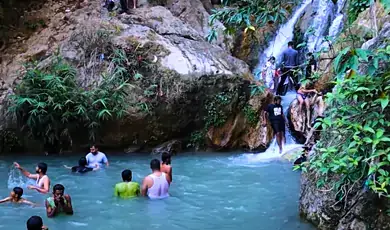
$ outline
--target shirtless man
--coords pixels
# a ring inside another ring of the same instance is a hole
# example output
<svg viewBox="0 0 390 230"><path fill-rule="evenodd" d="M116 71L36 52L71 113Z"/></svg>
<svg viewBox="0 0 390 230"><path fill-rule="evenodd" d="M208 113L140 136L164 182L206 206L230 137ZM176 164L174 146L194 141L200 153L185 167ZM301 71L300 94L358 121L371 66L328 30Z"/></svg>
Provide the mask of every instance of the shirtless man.
<svg viewBox="0 0 390 230"><path fill-rule="evenodd" d="M48 230L48 228L47 227L43 225L43 221L41 217L37 216L31 216L27 221L26 226L27 224L27 230Z"/></svg>
<svg viewBox="0 0 390 230"><path fill-rule="evenodd" d="M23 193L23 189L19 187L15 187L11 192L9 197L8 197L4 199L0 200L0 203L10 202L13 203L25 204L34 205L34 203L27 200L23 198L22 197Z"/></svg>
<svg viewBox="0 0 390 230"><path fill-rule="evenodd" d="M45 203L47 215L49 218L54 217L60 213L64 213L68 215L73 215L73 209L72 205L71 198L68 194L64 194L64 190L65 190L64 186L60 184L56 184L53 188L53 196L46 199Z"/></svg>
<svg viewBox="0 0 390 230"><path fill-rule="evenodd" d="M166 152L163 152L162 155L161 172L163 172L169 175L171 181L173 180L172 175L171 157L170 153Z"/></svg>
<svg viewBox="0 0 390 230"><path fill-rule="evenodd" d="M36 174L32 174L23 168L16 162L14 162L14 164L15 168L19 169L23 174L25 176L31 179L35 179L36 181L36 185L30 185L29 184L28 189L35 190L41 193L45 194L49 192L50 184L50 180L48 176L46 175L47 169L48 168L46 163L38 163L37 167L36 168Z"/></svg>
<svg viewBox="0 0 390 230"><path fill-rule="evenodd" d="M171 181L170 176L163 172L161 172L161 168L160 161L156 159L153 159L150 164L151 169L153 173L149 175L144 178L142 185L141 193L143 196L147 196L151 199L161 199L169 197L169 193L168 192Z"/></svg>

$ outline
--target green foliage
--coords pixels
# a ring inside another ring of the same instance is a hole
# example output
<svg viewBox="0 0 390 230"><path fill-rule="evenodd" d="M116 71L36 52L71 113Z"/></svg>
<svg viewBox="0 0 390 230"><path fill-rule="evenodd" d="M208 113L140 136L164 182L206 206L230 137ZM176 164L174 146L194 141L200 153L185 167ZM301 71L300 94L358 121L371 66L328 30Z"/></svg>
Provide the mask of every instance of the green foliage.
<svg viewBox="0 0 390 230"><path fill-rule="evenodd" d="M33 64L26 65L26 73L17 88L15 93L11 98L13 105L10 109L11 112L15 112L22 130L25 131L34 138L50 144L57 144L64 139L71 139L72 133L80 131L84 128L89 131L91 140L95 139L97 130L101 122L125 116L127 108L126 97L126 89L130 86L124 78L116 71L109 75L104 75L100 86L89 90L85 90L78 86L76 79L76 70L57 56L49 67L43 70L38 68L38 66Z"/></svg>
<svg viewBox="0 0 390 230"><path fill-rule="evenodd" d="M245 117L250 125L252 126L256 126L259 121L259 115L258 111L254 110L250 105L246 105L243 110Z"/></svg>
<svg viewBox="0 0 390 230"><path fill-rule="evenodd" d="M231 93L227 93L223 92L216 95L210 100L207 101L205 108L207 112L207 114L204 119L206 123L205 128L206 130L212 126L219 127L226 123L227 117L227 115L224 110L226 106L230 104L232 99L232 97Z"/></svg>
<svg viewBox="0 0 390 230"><path fill-rule="evenodd" d="M357 18L359 14L369 7L372 2L372 0L353 0L349 2L348 17L348 19L349 23L353 23Z"/></svg>
<svg viewBox="0 0 390 230"><path fill-rule="evenodd" d="M202 131L196 131L192 133L188 144L187 147L191 147L198 148L204 145L205 137L205 130L200 130Z"/></svg>
<svg viewBox="0 0 390 230"><path fill-rule="evenodd" d="M352 190L361 187L365 180L370 188L380 195L389 197L390 177L389 173L390 159L389 155L390 151L390 115L389 99L390 95L390 72L383 72L384 67L389 63L390 48L374 50L366 50L358 48L348 47L339 53L333 63L337 75L334 92L327 94L326 102L329 106L326 117L322 121L323 134L318 144L317 153L303 169L310 169L319 175L317 183L319 187L325 186L336 191L336 196L339 201L345 201Z"/></svg>
<svg viewBox="0 0 390 230"><path fill-rule="evenodd" d="M251 84L250 86L251 92L251 96L255 96L261 94L265 92L266 88L264 84L259 85L255 84Z"/></svg>
<svg viewBox="0 0 390 230"><path fill-rule="evenodd" d="M210 16L209 25L213 28L206 39L210 42L217 38L217 33L214 27L216 20L221 21L225 26L224 34L235 34L236 31L245 30L245 32L249 31L256 31L255 27L260 27L265 25L268 23L272 24L275 23L281 23L285 21L288 15L288 13L286 9L287 1L277 1L255 0L223 0L222 3L225 8L213 10L213 14Z"/></svg>

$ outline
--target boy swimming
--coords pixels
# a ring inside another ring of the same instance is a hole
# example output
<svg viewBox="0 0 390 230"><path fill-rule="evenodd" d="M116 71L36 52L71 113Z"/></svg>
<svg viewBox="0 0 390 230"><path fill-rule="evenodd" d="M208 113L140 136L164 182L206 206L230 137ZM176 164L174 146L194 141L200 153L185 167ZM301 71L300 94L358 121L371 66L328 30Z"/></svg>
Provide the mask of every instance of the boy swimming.
<svg viewBox="0 0 390 230"><path fill-rule="evenodd" d="M13 203L20 203L32 205L36 205L34 203L27 200L23 198L22 197L23 193L23 189L19 187L15 187L11 192L9 197L8 197L4 199L0 200L0 203L10 202Z"/></svg>

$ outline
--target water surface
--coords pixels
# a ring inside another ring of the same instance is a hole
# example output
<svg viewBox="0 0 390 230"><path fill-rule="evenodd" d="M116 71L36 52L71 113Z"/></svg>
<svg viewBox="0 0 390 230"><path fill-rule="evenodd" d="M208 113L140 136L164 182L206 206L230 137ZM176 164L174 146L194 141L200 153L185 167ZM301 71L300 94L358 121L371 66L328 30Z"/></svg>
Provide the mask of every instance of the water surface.
<svg viewBox="0 0 390 230"><path fill-rule="evenodd" d="M149 163L152 156L112 156L108 155L111 166L103 170L82 175L72 174L66 169L62 167L63 164L74 165L80 156L56 157L36 156L18 157L19 164L32 171L37 162L43 161L49 164L48 174L52 181L52 186L57 183L63 184L72 198L75 212L73 216L62 216L51 219L46 218L43 205L46 195L41 195L34 191L25 189L25 198L40 203L41 207L16 206L9 204L0 204L0 229L25 229L25 222L32 215L40 215L50 230L85 229L107 230L111 229L120 230L130 229L139 230L151 229L194 230L206 229L279 230L313 229L310 225L301 221L298 216L299 172L292 172L290 163L278 161L269 162L245 163L240 156L229 154L186 154L173 158L173 183L170 189L171 198L158 201L151 201L144 198L137 198L130 200L121 200L113 197L113 185L121 180L120 172L126 168L132 169L135 182L141 182L143 177L149 173ZM11 167L14 160L10 157L0 157L0 193L1 197L8 195L13 186L20 185L25 188L30 182L20 176L20 173Z"/></svg>

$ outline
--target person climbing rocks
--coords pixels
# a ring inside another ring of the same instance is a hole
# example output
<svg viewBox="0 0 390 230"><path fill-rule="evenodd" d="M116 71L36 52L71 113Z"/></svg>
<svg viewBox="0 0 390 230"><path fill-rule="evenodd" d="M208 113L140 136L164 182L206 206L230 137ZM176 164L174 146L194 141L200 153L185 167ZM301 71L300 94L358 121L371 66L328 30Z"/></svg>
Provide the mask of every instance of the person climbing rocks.
<svg viewBox="0 0 390 230"><path fill-rule="evenodd" d="M317 90L313 89L309 89L309 88L313 88L313 84L310 82L308 82L304 84L301 84L297 92L297 96L299 109L298 113L301 114L302 114L303 106L304 104L306 109L307 127L310 127L310 122L311 104L307 94L312 93L318 94ZM305 130L299 130L302 132ZM301 127L304 129L304 126ZM305 121L302 122L305 123Z"/></svg>
<svg viewBox="0 0 390 230"><path fill-rule="evenodd" d="M316 70L317 72L317 63L314 57L313 53L309 52L307 55L307 59L306 74L306 79L309 80L314 80L312 79L312 75Z"/></svg>
<svg viewBox="0 0 390 230"><path fill-rule="evenodd" d="M271 56L266 63L264 69L263 67L262 76L263 80L265 85L270 92L274 93L274 81L276 68L275 65L276 58L272 56Z"/></svg>
<svg viewBox="0 0 390 230"><path fill-rule="evenodd" d="M117 183L115 186L114 192L114 196L122 198L132 198L137 196L140 195L140 186L137 182L133 182L132 179L132 171L128 169L127 169L121 172L121 174L123 182Z"/></svg>
<svg viewBox="0 0 390 230"><path fill-rule="evenodd" d="M56 184L53 188L53 196L47 198L45 202L47 217L51 218L56 216L61 213L64 213L68 215L73 215L73 209L72 205L71 198L68 194L64 195L65 190L64 186L60 184Z"/></svg>
<svg viewBox="0 0 390 230"><path fill-rule="evenodd" d="M285 81L289 75L290 76L291 76L293 80L295 85L294 86L296 85L298 81L295 71L299 64L298 56L298 52L294 49L293 48L293 42L291 41L289 42L288 43L288 48L283 52L282 57L282 67L283 65L281 78L277 89L277 95L282 95L283 93L283 88Z"/></svg>
<svg viewBox="0 0 390 230"><path fill-rule="evenodd" d="M153 173L145 177L142 184L141 193L143 196L147 196L151 199L161 199L169 197L169 195L168 191L170 186L171 180L168 174L161 172L161 165L159 160L157 159L153 159L150 163L150 167Z"/></svg>
<svg viewBox="0 0 390 230"><path fill-rule="evenodd" d="M22 197L23 193L23 189L19 187L14 187L10 194L10 196L4 199L0 200L0 203L10 202L13 203L24 204L35 205L34 203L27 200L23 198Z"/></svg>
<svg viewBox="0 0 390 230"><path fill-rule="evenodd" d="M48 167L46 163L39 163L36 167L36 174L32 174L23 168L16 162L14 162L14 166L22 172L22 174L28 178L37 180L36 181L36 185L29 185L28 188L29 189L35 190L41 193L45 194L49 192L50 184L50 180L48 176L46 174Z"/></svg>
<svg viewBox="0 0 390 230"><path fill-rule="evenodd" d="M94 145L90 147L90 153L87 154L86 157L89 169L90 168L96 168L96 164L97 165L100 167L104 164L107 166L109 166L109 162L105 154L99 151L98 150L98 146Z"/></svg>
<svg viewBox="0 0 390 230"><path fill-rule="evenodd" d="M85 173L87 172L99 170L100 168L99 164L96 164L94 169L86 166L88 165L86 157L81 157L78 162L78 166L69 167L66 165L64 165L65 168L70 169L71 169L72 172L81 173Z"/></svg>
<svg viewBox="0 0 390 230"><path fill-rule="evenodd" d="M283 108L281 104L281 100L282 100L280 96L276 96L274 99L274 104L270 104L263 113L263 126L267 126L267 115L275 134L278 146L279 146L279 153L281 154L283 149L283 145L284 145L286 141L285 134L285 129L286 119L283 113Z"/></svg>
<svg viewBox="0 0 390 230"><path fill-rule="evenodd" d="M171 181L173 180L172 175L171 157L171 154L167 152L163 152L161 158L162 161L161 166L161 172L165 173L170 176Z"/></svg>
<svg viewBox="0 0 390 230"><path fill-rule="evenodd" d="M27 230L47 230L49 229L45 226L44 226L42 218L39 216L32 216L26 221Z"/></svg>

